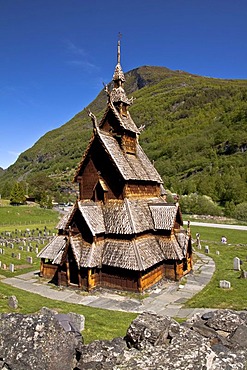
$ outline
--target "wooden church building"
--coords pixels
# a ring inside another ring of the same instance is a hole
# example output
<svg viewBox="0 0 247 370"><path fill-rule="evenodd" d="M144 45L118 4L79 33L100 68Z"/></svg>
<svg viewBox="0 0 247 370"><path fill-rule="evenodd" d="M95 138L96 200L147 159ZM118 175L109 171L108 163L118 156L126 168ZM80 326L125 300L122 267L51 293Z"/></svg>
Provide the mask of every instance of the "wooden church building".
<svg viewBox="0 0 247 370"><path fill-rule="evenodd" d="M178 280L192 269L192 249L190 231L184 229L179 205L166 202L162 184L162 179L142 149L138 141L140 131L132 119L128 110L133 101L127 97L124 88L125 77L120 64L120 42L118 42L118 56L113 78L114 86L110 92L106 87L108 99L106 110L99 124L94 115L89 112L94 127L92 137L76 172L74 180L79 184L79 196L71 211L58 224L58 234L38 255L41 259L40 275L53 281L58 285L73 286L88 290L98 287L103 287L141 292L150 287L163 278Z"/></svg>

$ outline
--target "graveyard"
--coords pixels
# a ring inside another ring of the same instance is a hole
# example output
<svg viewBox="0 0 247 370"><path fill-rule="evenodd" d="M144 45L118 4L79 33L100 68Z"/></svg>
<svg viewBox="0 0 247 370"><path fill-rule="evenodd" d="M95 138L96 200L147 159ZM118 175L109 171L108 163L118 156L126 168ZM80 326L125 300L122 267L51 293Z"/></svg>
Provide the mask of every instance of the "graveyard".
<svg viewBox="0 0 247 370"><path fill-rule="evenodd" d="M9 276L13 276L33 270L38 270L40 261L36 258L38 251L55 235L56 231L55 227L60 217L57 211L44 209L37 206L23 206L15 207L6 205L0 207L0 275Z"/></svg>
<svg viewBox="0 0 247 370"><path fill-rule="evenodd" d="M10 231L5 230L5 231L0 232L0 269L2 275L7 276L13 276L17 274L21 274L33 270L38 270L40 261L36 257L38 253L49 240L55 235L55 228L48 228L45 224L44 226L33 229L26 228L25 230L17 229Z"/></svg>
<svg viewBox="0 0 247 370"><path fill-rule="evenodd" d="M203 253L208 252L207 254L214 259L216 267L215 273L212 277L210 282L201 292L185 303L185 307L198 307L225 308L239 310L243 310L247 308L247 299L246 290L247 282L246 275L241 277L247 269L247 231L231 230L214 229L203 227L196 227L197 232L199 231L201 238L201 249L198 250L195 242L194 246L194 250L199 251ZM222 232L224 232L227 238L227 244L221 243ZM195 232L193 234L195 237Z"/></svg>

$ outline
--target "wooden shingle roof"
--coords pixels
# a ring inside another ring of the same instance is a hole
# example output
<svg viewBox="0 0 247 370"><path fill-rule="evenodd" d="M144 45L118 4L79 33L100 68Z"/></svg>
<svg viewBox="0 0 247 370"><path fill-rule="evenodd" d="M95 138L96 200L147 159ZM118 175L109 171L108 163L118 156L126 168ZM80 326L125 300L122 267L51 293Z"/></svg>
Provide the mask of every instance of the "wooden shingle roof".
<svg viewBox="0 0 247 370"><path fill-rule="evenodd" d="M63 253L65 249L67 241L66 237L62 235L57 235L59 236L56 236L41 250L37 256L37 257L42 258L48 259L53 261L53 264L60 264L60 263L62 259Z"/></svg>
<svg viewBox="0 0 247 370"><path fill-rule="evenodd" d="M115 201L117 202L109 202L105 205L103 206L102 204L104 218L105 228L106 233L109 234L132 234L133 230L129 219L129 214L127 213L126 206L125 202L119 201Z"/></svg>
<svg viewBox="0 0 247 370"><path fill-rule="evenodd" d="M127 110L126 114L128 114L126 116L120 115L118 111L112 103L108 103L107 109L106 110L99 124L99 128L102 128L107 118L107 116L109 113L109 112L113 114L120 127L125 130L129 131L135 134L140 134L140 132L136 125L132 119L130 114Z"/></svg>
<svg viewBox="0 0 247 370"><path fill-rule="evenodd" d="M157 230L163 230L161 229L170 230L174 227L174 224L178 210L178 206L176 205L172 205L166 204L166 206L163 205L165 204L161 204L155 203L157 204L153 204L149 205L149 206L152 216L154 224L154 228Z"/></svg>
<svg viewBox="0 0 247 370"><path fill-rule="evenodd" d="M159 244L162 251L162 255L164 256L164 260L165 259L182 260L185 257L183 252L175 236L173 234L171 238L172 239L169 239L165 237L159 237Z"/></svg>
<svg viewBox="0 0 247 370"><path fill-rule="evenodd" d="M102 130L98 129L95 134L91 139L89 144L77 169L76 173L74 177L74 181L76 181L77 177L81 172L81 170L93 144L94 140L99 139L105 150L108 154L111 160L114 165L118 170L122 176L125 181L131 180L140 181L145 181L156 182L162 184L163 182L159 174L146 155L141 147L137 141L136 146L136 155L126 153L122 150L118 142L115 137L108 133Z"/></svg>
<svg viewBox="0 0 247 370"><path fill-rule="evenodd" d="M109 238L89 244L83 240L81 234L74 235L69 238L73 254L78 267L95 267L104 265L138 271L143 271L163 260L182 260L186 255L189 237L183 231L169 237L149 234L135 239L117 239ZM53 261L52 264L61 264L62 258L66 245L66 238L63 236L57 236L39 253L38 257L43 258L47 258Z"/></svg>
<svg viewBox="0 0 247 370"><path fill-rule="evenodd" d="M96 203L92 201L78 201L78 207L83 217L92 233L93 236L105 232L105 228L103 215L102 208L100 203Z"/></svg>
<svg viewBox="0 0 247 370"><path fill-rule="evenodd" d="M162 236L156 236L149 234L151 235L130 240L118 240L109 238L105 240L102 255L102 264L114 267L122 268L139 271L147 270L150 267L164 260L182 260L185 256L186 251L183 251L174 234L171 238Z"/></svg>
<svg viewBox="0 0 247 370"><path fill-rule="evenodd" d="M94 242L91 246L91 244L85 242L82 238L80 234L73 236L70 237L70 239L71 247L78 267L93 267L98 266L101 264L101 260L102 250L103 244L99 242L97 245Z"/></svg>
<svg viewBox="0 0 247 370"><path fill-rule="evenodd" d="M154 182L163 183L162 179L142 149L138 142L136 144L136 155L126 153L122 151L118 142L113 136L106 132L99 130L98 135L105 149L116 166L124 179L124 180L128 180L149 181Z"/></svg>
<svg viewBox="0 0 247 370"><path fill-rule="evenodd" d="M160 249L159 244L154 236L147 237L135 240L124 240L106 239L105 241L102 258L102 264L115 267L128 269L130 270L141 271L145 270L159 262L163 259Z"/></svg>
<svg viewBox="0 0 247 370"><path fill-rule="evenodd" d="M105 204L91 201L78 201L78 207L93 236L103 233L108 234L125 235L138 234L150 230L171 230L174 226L177 213L179 209L178 205L173 205L163 202L162 204L160 198L141 199L128 199L126 198L122 201L112 200Z"/></svg>
<svg viewBox="0 0 247 370"><path fill-rule="evenodd" d="M66 230L64 229L68 228L70 222L77 208L76 202L71 209L61 218L56 227L57 229Z"/></svg>

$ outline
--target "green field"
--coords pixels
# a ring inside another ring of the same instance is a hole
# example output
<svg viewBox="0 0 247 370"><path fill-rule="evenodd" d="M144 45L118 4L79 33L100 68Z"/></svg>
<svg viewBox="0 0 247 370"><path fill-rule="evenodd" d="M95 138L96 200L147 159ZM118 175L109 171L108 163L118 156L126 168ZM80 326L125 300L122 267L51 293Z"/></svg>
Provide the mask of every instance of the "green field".
<svg viewBox="0 0 247 370"><path fill-rule="evenodd" d="M0 231L4 231L7 227L9 231L12 230L19 227L17 226L22 226L22 228L40 225L46 225L51 224L54 226L56 225L60 217L57 211L48 209L41 208L38 206L25 206L27 205L19 206L8 206L0 206Z"/></svg>
<svg viewBox="0 0 247 370"><path fill-rule="evenodd" d="M247 271L247 231L221 229L192 226L192 232L195 237L196 231L200 233L202 248L202 250L198 252L203 252L205 245L209 246L210 253L208 254L215 260L216 270L210 282L202 291L197 294L184 305L187 307L193 307L198 308L202 307L217 308L229 308L237 310L247 310L247 279L240 279L240 271L233 271L233 261L234 257L239 257L242 262L241 268ZM231 282L231 289L223 289L219 288L219 280L226 280ZM222 235L226 236L228 241L228 245L225 245L220 242ZM221 253L219 255L215 254L217 250Z"/></svg>
<svg viewBox="0 0 247 370"><path fill-rule="evenodd" d="M5 205L0 207L0 240L2 241L0 259L2 267L1 274L7 277L12 276L36 269L39 269L40 260L36 258L36 247L40 251L49 240L48 238L55 234L58 231L54 228L58 222L60 215L54 210L43 209L38 206L9 206ZM10 272L9 269L9 264L14 264L15 268L14 273ZM28 261L28 257L32 257L32 265ZM4 265L6 265L7 269L3 269ZM14 241L19 239L19 242Z"/></svg>

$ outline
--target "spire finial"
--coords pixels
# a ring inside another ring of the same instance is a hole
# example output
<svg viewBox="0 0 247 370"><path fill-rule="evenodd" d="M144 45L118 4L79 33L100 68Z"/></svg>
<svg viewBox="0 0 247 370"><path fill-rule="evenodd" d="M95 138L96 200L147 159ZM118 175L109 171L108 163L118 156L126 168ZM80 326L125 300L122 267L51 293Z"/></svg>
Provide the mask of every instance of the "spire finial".
<svg viewBox="0 0 247 370"><path fill-rule="evenodd" d="M118 36L118 42L117 57L117 63L120 64L120 41L122 37L122 35L119 31Z"/></svg>

